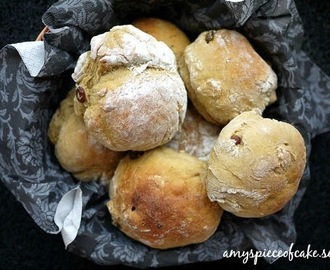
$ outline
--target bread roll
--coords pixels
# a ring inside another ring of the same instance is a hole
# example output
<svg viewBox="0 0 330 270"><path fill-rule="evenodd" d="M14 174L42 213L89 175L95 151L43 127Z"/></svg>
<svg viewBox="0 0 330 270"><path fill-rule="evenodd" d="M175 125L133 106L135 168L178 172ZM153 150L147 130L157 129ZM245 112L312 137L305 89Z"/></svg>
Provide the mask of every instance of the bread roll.
<svg viewBox="0 0 330 270"><path fill-rule="evenodd" d="M127 155L119 164L110 185L110 200L107 205L114 224L128 236L153 248L164 249L183 246L206 241L217 229L223 211L218 204L210 201L207 196L205 185L205 177L206 163L185 153L179 152L166 147L160 147L146 152L142 156L138 157Z"/></svg>
<svg viewBox="0 0 330 270"><path fill-rule="evenodd" d="M132 22L132 25L149 34L156 38L159 42L160 41L164 42L169 48L171 48L177 59L180 59L187 45L189 45L190 41L186 34L179 28L173 23L169 21L163 19L150 17L146 17L144 18L140 18Z"/></svg>
<svg viewBox="0 0 330 270"><path fill-rule="evenodd" d="M262 117L253 111L242 113L229 122L222 130L208 160L207 189L208 195L211 201L218 202L221 207L237 216L244 217L262 217L276 212L284 207L297 191L306 163L306 150L303 138L295 127L287 123Z"/></svg>
<svg viewBox="0 0 330 270"><path fill-rule="evenodd" d="M213 124L205 120L197 111L193 105L189 102L187 109L187 113L181 128L170 142L165 145L177 151L183 151L200 159L206 161L210 154L221 130L220 126Z"/></svg>
<svg viewBox="0 0 330 270"><path fill-rule="evenodd" d="M92 38L90 51L85 53L79 57L76 67L72 76L77 85L77 99L82 105L76 110L83 118L88 131L96 140L108 148L115 151L125 151L129 150L144 151L167 143L180 128L186 112L187 100L187 94L182 80L177 70L176 59L170 48L162 42L158 42L155 38L131 25L114 26L110 31Z"/></svg>
<svg viewBox="0 0 330 270"><path fill-rule="evenodd" d="M245 111L255 110L260 114L264 111L265 107L276 100L277 77L272 69L257 53L246 38L241 34L234 30L212 30L201 33L196 40L186 47L184 54L184 61L180 67L180 71L186 85L188 91L188 95L201 115L208 121L221 125L225 125L236 116Z"/></svg>
<svg viewBox="0 0 330 270"><path fill-rule="evenodd" d="M59 136L60 130L64 121L72 114L73 110L73 104L75 93L75 87L68 92L68 93L66 97L60 103L59 108L57 108L49 124L48 133L48 137L51 143L55 145L57 143Z"/></svg>
<svg viewBox="0 0 330 270"><path fill-rule="evenodd" d="M68 95L61 103L51 120L48 131L48 135L55 148L55 155L62 167L73 175L77 180L86 181L92 181L99 180L106 184L111 178L120 160L125 154L121 152L116 152L106 148L91 137L89 136L82 118L76 116L73 110L73 100L75 89L70 91Z"/></svg>

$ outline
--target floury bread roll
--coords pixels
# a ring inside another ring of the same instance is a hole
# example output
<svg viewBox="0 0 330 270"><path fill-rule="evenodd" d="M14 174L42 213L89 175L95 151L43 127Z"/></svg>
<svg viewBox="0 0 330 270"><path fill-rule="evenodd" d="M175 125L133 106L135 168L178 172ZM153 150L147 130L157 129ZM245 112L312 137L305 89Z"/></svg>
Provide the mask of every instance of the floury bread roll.
<svg viewBox="0 0 330 270"><path fill-rule="evenodd" d="M171 48L177 59L180 59L187 45L189 45L190 41L186 34L179 28L171 22L163 19L150 17L140 18L131 23L132 25L149 34L156 38L158 41L162 41Z"/></svg>
<svg viewBox="0 0 330 270"><path fill-rule="evenodd" d="M180 72L183 78L187 88L189 97L192 101L201 115L208 121L221 125L225 125L236 116L245 111L255 110L261 114L267 106L276 100L277 76L269 65L259 56L246 38L241 34L234 30L212 30L201 33L196 40L186 47L184 54L184 61L180 67Z"/></svg>
<svg viewBox="0 0 330 270"><path fill-rule="evenodd" d="M183 82L177 70L176 60L173 52L165 43L158 41L150 35L131 25L114 26L110 31L92 38L90 51L83 54L79 57L76 67L72 76L77 85L77 95L75 101L75 112L83 118L89 133L99 142L110 149L116 151L124 151L128 150L143 151L162 145L170 141L180 128L185 116L187 103L187 93Z"/></svg>
<svg viewBox="0 0 330 270"><path fill-rule="evenodd" d="M89 136L82 118L76 116L73 109L73 100L75 92L74 88L61 103L51 120L48 131L48 136L50 140L54 145L55 155L62 167L73 175L77 179L83 181L89 181L100 180L104 183L106 183L111 179L120 159L124 156L124 152L117 152L109 149L100 144L93 138Z"/></svg>
<svg viewBox="0 0 330 270"><path fill-rule="evenodd" d="M187 110L186 116L181 128L170 142L166 144L166 146L175 150L179 151L183 151L198 158L202 160L207 160L212 149L216 141L221 130L220 126L213 124L205 120L197 111L193 105L189 102Z"/></svg>
<svg viewBox="0 0 330 270"><path fill-rule="evenodd" d="M136 157L128 155L120 162L110 184L109 194L110 200L107 205L114 224L128 236L153 248L164 249L188 245L205 241L213 235L219 224L223 211L217 203L210 201L206 192L205 181L206 163L197 158L163 146L146 152L142 156Z"/></svg>
<svg viewBox="0 0 330 270"><path fill-rule="evenodd" d="M295 127L287 123L262 117L253 111L242 113L229 122L222 130L208 161L207 190L210 200L218 202L223 209L241 217L262 217L276 212L283 208L288 201L293 197L297 190L306 164L306 150L303 138Z"/></svg>

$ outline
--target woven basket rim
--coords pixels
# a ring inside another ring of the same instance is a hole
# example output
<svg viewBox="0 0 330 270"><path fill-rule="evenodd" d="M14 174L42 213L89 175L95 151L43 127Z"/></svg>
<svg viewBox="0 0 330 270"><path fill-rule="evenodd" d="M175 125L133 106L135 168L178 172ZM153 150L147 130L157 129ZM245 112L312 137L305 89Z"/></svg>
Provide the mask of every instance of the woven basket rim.
<svg viewBox="0 0 330 270"><path fill-rule="evenodd" d="M49 30L47 26L46 25L38 35L36 39L36 41L42 41L45 33L47 33Z"/></svg>

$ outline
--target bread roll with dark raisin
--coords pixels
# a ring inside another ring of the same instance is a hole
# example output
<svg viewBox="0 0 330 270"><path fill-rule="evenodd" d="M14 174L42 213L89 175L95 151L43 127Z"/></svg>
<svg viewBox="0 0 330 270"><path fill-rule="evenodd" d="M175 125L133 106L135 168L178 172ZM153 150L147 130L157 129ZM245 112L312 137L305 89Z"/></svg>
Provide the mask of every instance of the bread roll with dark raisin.
<svg viewBox="0 0 330 270"><path fill-rule="evenodd" d="M125 151L129 150L140 151L148 150L164 144L171 140L180 128L185 116L187 103L187 93L183 82L178 72L174 53L165 43L158 41L150 35L131 25L120 25L114 27L108 32L93 37L91 41L91 50L80 56L72 76L75 81L83 99L79 100L79 95L74 103L79 106L75 110L83 119L90 135L107 148L116 151Z"/></svg>
<svg viewBox="0 0 330 270"><path fill-rule="evenodd" d="M88 133L85 124L82 119L74 113L73 104L73 99L77 89L72 89L68 94L66 98L61 102L59 107L56 111L51 120L48 131L48 136L50 140L54 145L55 155L63 168L72 174L77 180L84 181L94 181L99 180L106 185L111 179L120 159L124 156L125 153L113 151L105 147L99 143L92 137Z"/></svg>
<svg viewBox="0 0 330 270"><path fill-rule="evenodd" d="M261 57L254 49L248 40L241 34L234 30L219 29L221 30L212 30L201 33L196 40L186 47L184 54L184 60L180 65L180 72L188 90L188 95L198 111L207 120L213 123L221 125L225 125L236 116L245 111L256 110L260 115L267 106L276 100L277 76L270 66Z"/></svg>
<svg viewBox="0 0 330 270"><path fill-rule="evenodd" d="M233 119L222 129L208 161L207 188L208 195L211 200L217 202L223 209L241 217L261 217L272 214L283 208L296 193L306 164L306 150L303 138L299 131L291 124L263 117L252 111L243 113Z"/></svg>

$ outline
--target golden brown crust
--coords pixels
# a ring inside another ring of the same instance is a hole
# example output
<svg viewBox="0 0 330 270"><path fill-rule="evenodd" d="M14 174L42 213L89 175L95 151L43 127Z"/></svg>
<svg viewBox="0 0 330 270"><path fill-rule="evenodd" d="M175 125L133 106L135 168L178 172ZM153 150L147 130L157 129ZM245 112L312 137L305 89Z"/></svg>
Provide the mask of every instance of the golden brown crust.
<svg viewBox="0 0 330 270"><path fill-rule="evenodd" d="M87 181L100 180L106 182L110 180L120 160L124 155L124 153L110 150L106 148L90 136L89 136L84 123L82 119L73 114L71 114L63 123L59 134L59 138L55 146L55 154L62 167L73 174L78 180Z"/></svg>
<svg viewBox="0 0 330 270"><path fill-rule="evenodd" d="M222 208L238 216L245 217L261 217L280 211L296 192L306 164L306 150L303 138L297 129L287 123L262 117L254 112L245 112L232 120L222 130L208 161L207 187L208 195L212 201L217 201Z"/></svg>
<svg viewBox="0 0 330 270"><path fill-rule="evenodd" d="M190 41L186 34L179 28L171 22L163 19L151 17L144 18L140 18L132 22L132 25L149 34L156 38L158 40L163 42L172 49L177 59L179 59L182 55L186 46L190 44Z"/></svg>
<svg viewBox="0 0 330 270"><path fill-rule="evenodd" d="M61 102L58 109L55 112L50 122L48 130L48 137L51 142L51 143L55 145L57 143L60 130L63 123L68 116L73 113L74 109L73 101L75 94L75 88L72 88L68 93L66 97Z"/></svg>
<svg viewBox="0 0 330 270"><path fill-rule="evenodd" d="M277 79L276 75L268 64L259 56L246 38L236 31L223 29L217 31L213 30L201 33L196 40L186 47L184 54L184 61L179 64L180 68L180 72L188 90L188 95L198 110L208 121L222 125L227 124L230 120L244 111L256 110L261 114L267 105L274 101L275 97L275 90L277 87Z"/></svg>
<svg viewBox="0 0 330 270"><path fill-rule="evenodd" d="M207 196L204 182L205 162L184 153L180 153L165 147L161 147L147 152L137 159L133 159L128 155L120 162L110 186L110 199L108 206L114 223L126 234L134 239L154 248L164 249L202 242L208 239L215 231L220 221L222 210L216 203L211 203Z"/></svg>

